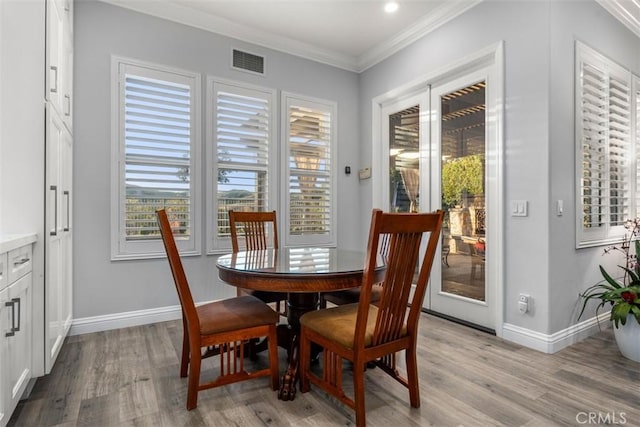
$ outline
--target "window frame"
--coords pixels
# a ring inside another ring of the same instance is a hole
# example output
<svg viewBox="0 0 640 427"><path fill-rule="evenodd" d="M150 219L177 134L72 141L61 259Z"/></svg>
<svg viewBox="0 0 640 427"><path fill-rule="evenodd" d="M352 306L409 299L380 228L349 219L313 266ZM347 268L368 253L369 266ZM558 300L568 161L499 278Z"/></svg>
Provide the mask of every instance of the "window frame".
<svg viewBox="0 0 640 427"><path fill-rule="evenodd" d="M275 210L278 205L278 196L280 188L279 176L276 172L279 165L278 114L277 91L270 88L211 76L207 76L206 123L206 172L205 199L210 198L206 202L207 230L206 234L207 244L207 254L217 254L230 252L232 248L230 237L217 237L218 219L217 214L218 208L217 179L219 166L217 159L217 119L216 94L218 88L225 88L229 92L240 95L260 97L268 101L271 114L268 118L269 129L268 136L268 158L266 170L267 178L266 204L264 210L268 211ZM278 214L279 229L284 215Z"/></svg>
<svg viewBox="0 0 640 427"><path fill-rule="evenodd" d="M594 68L600 69L607 77L610 82L610 76L623 81L629 85L629 150L626 154L629 159L626 174L626 179L629 185L629 206L628 219L634 218L638 213L636 206L639 201L637 177L635 173L638 164L637 157L637 136L638 118L635 110L637 106L637 82L637 77L633 76L631 72L593 49L576 40L575 53L575 71L574 75L575 85L575 159L576 189L575 198L576 212L575 216L576 238L576 249L617 243L624 237L625 231L624 225L610 225L610 213L607 209L603 226L592 229L584 229L583 224L584 212L582 183L583 177L583 151L582 147L583 127L581 75L582 64L585 63ZM606 141L605 167L606 191L609 186L610 179L609 168L609 150L611 146L609 139L609 127L607 124ZM610 106L606 111L608 124L609 122ZM610 200L612 196L607 192L606 199Z"/></svg>
<svg viewBox="0 0 640 427"><path fill-rule="evenodd" d="M199 73L148 62L112 55L111 60L111 227L111 261L122 260L160 258L166 256L161 237L145 240L127 240L125 233L126 180L125 173L125 120L123 99L124 95L124 77L127 73L157 80L189 85L190 91L190 202L190 234L188 238L175 239L181 255L188 256L200 255L201 251L201 204L201 169L200 165L201 137L201 78ZM139 74L130 72L138 70Z"/></svg>
<svg viewBox="0 0 640 427"><path fill-rule="evenodd" d="M281 202L281 208L283 225L280 233L285 246L291 247L310 246L337 246L337 177L338 115L337 102L282 91L281 97L281 130L282 134L281 141L281 179L283 194ZM329 148L330 152L329 156L330 168L329 176L330 182L330 222L331 228L327 235L313 234L291 235L290 230L291 222L289 213L290 199L289 183L290 173L289 155L290 145L290 125L289 115L290 107L294 104L301 107L321 110L330 113L331 127Z"/></svg>

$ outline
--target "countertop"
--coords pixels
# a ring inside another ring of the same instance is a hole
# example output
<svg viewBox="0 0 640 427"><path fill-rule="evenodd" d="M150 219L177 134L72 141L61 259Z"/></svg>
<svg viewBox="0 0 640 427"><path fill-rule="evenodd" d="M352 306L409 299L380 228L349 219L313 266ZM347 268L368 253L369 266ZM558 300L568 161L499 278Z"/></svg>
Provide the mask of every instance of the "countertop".
<svg viewBox="0 0 640 427"><path fill-rule="evenodd" d="M23 234L0 234L0 253L4 253L23 246L33 243L37 240L37 233L25 233Z"/></svg>

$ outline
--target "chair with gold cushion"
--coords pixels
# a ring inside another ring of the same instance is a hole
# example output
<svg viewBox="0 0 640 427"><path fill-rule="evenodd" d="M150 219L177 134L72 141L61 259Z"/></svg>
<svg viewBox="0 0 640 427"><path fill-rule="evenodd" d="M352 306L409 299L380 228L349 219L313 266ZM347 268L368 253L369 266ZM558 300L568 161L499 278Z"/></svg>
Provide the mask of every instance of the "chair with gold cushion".
<svg viewBox="0 0 640 427"><path fill-rule="evenodd" d="M244 241L243 246L245 250L259 250L271 248L278 249L278 241L277 218L275 211L264 212L260 211L250 211L252 212L230 210L228 213L233 253L240 252L240 241ZM287 293L281 292L277 292L261 291L237 288L237 295L252 295L267 303L276 303L276 309L281 315L285 315L284 310L280 308L283 300L286 306Z"/></svg>
<svg viewBox="0 0 640 427"><path fill-rule="evenodd" d="M363 278L359 302L306 313L301 318L300 347L301 393L309 392L311 384L319 387L356 411L356 426L365 426L365 394L364 377L366 364L371 362L409 389L411 407L419 407L420 403L416 354L418 323L435 253L439 241L444 211L425 214L397 213L384 213L379 210L373 210ZM380 235L389 233L389 247L380 301L375 305L370 302ZM346 396L342 386L342 362L343 358L353 363L354 396ZM318 376L311 371L310 365L311 346L316 344L323 348L322 365L322 376ZM396 353L405 350L406 378L401 375L396 366ZM425 254L420 261L420 246L423 235L428 237ZM418 265L416 289L412 292L416 271Z"/></svg>
<svg viewBox="0 0 640 427"><path fill-rule="evenodd" d="M335 305L342 305L356 303L359 301L361 288L357 288L350 288L345 290L325 292L320 294L320 308L327 308L327 301ZM380 237L379 252L384 260L388 255L389 235L383 233ZM376 303L380 300L382 293L381 284L376 284L372 287L371 298L371 302Z"/></svg>
<svg viewBox="0 0 640 427"><path fill-rule="evenodd" d="M276 391L279 387L279 376L277 339L276 326L279 320L279 314L254 296L244 296L195 306L166 211L163 209L156 212L160 230L182 309L183 325L183 343L181 359L180 376L186 377L188 371L187 410L196 408L199 391L232 383L264 376L270 376L271 388ZM268 336L269 356L269 368L250 372L245 369L244 361L245 343L252 339L257 339ZM201 383L200 378L203 347L207 348L215 346L219 349L220 361L220 373L218 377L209 382Z"/></svg>

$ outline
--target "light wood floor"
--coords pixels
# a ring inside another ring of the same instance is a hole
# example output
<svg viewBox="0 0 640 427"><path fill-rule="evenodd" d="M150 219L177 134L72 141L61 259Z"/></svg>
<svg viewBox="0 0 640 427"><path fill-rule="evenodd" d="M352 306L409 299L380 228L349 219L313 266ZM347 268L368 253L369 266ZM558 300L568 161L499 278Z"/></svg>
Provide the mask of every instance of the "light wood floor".
<svg viewBox="0 0 640 427"><path fill-rule="evenodd" d="M421 407L415 410L408 405L408 391L378 369L367 370L367 421L370 426L398 427L411 426L513 426L596 425L588 417L628 426L640 426L640 364L629 361L619 354L610 329L553 355L548 355L512 344L490 335L424 314L421 323L421 344L418 351L420 379ZM30 398L20 403L10 422L11 426L315 426L352 425L354 417L352 412L317 389L305 394L298 393L293 402L280 402L265 378L201 392L197 410L185 411L186 380L178 377L181 324L175 321L104 332L68 337L51 374L38 380ZM286 352L280 351L281 371L285 365ZM256 362L266 365L266 354Z"/></svg>

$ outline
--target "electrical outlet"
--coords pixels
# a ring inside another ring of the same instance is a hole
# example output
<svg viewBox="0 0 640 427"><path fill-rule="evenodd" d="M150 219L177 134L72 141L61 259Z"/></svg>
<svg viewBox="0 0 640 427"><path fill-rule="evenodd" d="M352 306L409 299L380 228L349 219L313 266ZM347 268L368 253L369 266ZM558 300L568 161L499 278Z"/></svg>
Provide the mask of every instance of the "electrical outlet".
<svg viewBox="0 0 640 427"><path fill-rule="evenodd" d="M529 295L525 294L519 294L518 304L518 308L520 312L524 314L524 313L528 312L529 308Z"/></svg>

